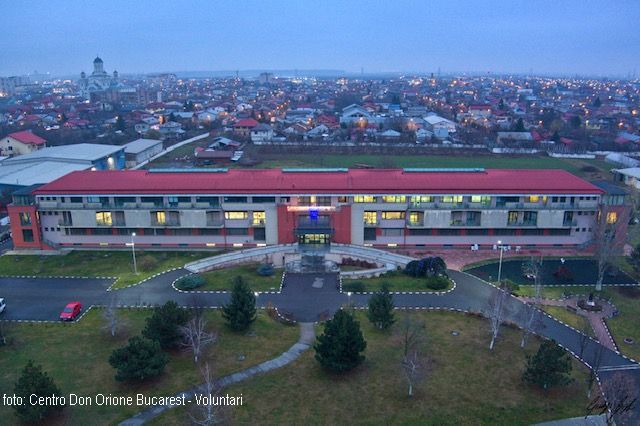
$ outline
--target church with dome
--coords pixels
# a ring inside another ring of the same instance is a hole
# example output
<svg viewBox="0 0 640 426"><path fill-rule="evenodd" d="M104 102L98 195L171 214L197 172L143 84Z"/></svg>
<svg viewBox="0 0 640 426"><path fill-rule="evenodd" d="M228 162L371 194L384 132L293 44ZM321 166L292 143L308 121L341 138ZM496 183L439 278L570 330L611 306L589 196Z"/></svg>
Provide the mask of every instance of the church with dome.
<svg viewBox="0 0 640 426"><path fill-rule="evenodd" d="M98 55L93 62L93 72L87 76L85 72L81 72L80 78L78 82L81 94L84 98L93 102L115 102L124 100L124 98L135 98L136 90L120 82L118 72L114 70L111 75L106 72L104 68L104 62Z"/></svg>

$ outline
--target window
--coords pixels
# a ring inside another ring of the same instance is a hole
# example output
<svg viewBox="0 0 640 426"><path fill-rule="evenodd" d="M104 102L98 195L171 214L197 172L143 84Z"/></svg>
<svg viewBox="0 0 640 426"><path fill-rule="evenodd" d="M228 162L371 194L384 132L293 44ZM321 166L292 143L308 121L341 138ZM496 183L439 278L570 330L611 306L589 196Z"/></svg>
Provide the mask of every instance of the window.
<svg viewBox="0 0 640 426"><path fill-rule="evenodd" d="M405 219L406 212L402 211L390 211L386 212L382 212L382 219L387 220L401 220Z"/></svg>
<svg viewBox="0 0 640 426"><path fill-rule="evenodd" d="M227 235L232 236L243 236L248 235L248 229L246 228L227 228Z"/></svg>
<svg viewBox="0 0 640 426"><path fill-rule="evenodd" d="M155 224L159 225L163 225L166 224L166 212L162 211L158 211L156 212L152 212L152 216L153 215L155 220Z"/></svg>
<svg viewBox="0 0 640 426"><path fill-rule="evenodd" d="M102 197L92 196L88 196L87 199L87 203L102 204L107 204L110 202L109 201L108 197Z"/></svg>
<svg viewBox="0 0 640 426"><path fill-rule="evenodd" d="M227 203L247 203L247 197L239 196L227 196L225 197L224 198L224 202Z"/></svg>
<svg viewBox="0 0 640 426"><path fill-rule="evenodd" d="M96 212L96 221L97 225L102 226L112 226L113 222L112 219L112 213L107 211L105 212Z"/></svg>
<svg viewBox="0 0 640 426"><path fill-rule="evenodd" d="M266 235L265 228L257 228L254 230L254 234L253 236L255 241L265 241L266 239Z"/></svg>
<svg viewBox="0 0 640 426"><path fill-rule="evenodd" d="M221 229L217 229L205 228L204 229L200 229L200 234L203 235L220 235L221 233Z"/></svg>
<svg viewBox="0 0 640 426"><path fill-rule="evenodd" d="M411 196L410 201L415 204L424 203L430 203L434 202L434 197L432 196L426 196L422 195L424 196Z"/></svg>
<svg viewBox="0 0 640 426"><path fill-rule="evenodd" d="M134 197L115 197L114 201L117 208L118 207L124 207L125 203L129 203L134 204L136 203L136 198Z"/></svg>
<svg viewBox="0 0 640 426"><path fill-rule="evenodd" d="M275 203L275 197L252 197L252 202L255 203Z"/></svg>
<svg viewBox="0 0 640 426"><path fill-rule="evenodd" d="M371 240L375 241L376 239L376 229L374 228L365 228L364 231L364 240L373 241Z"/></svg>
<svg viewBox="0 0 640 426"><path fill-rule="evenodd" d="M618 221L617 212L607 212L606 221L607 224L614 224Z"/></svg>
<svg viewBox="0 0 640 426"><path fill-rule="evenodd" d="M225 219L230 220L244 220L248 219L248 212L244 211L226 211L225 214Z"/></svg>
<svg viewBox="0 0 640 426"><path fill-rule="evenodd" d="M387 195L389 196L384 196L382 197L382 201L386 203L405 203L406 201L406 196L402 195Z"/></svg>
<svg viewBox="0 0 640 426"><path fill-rule="evenodd" d="M70 203L82 203L82 197L70 197Z"/></svg>
<svg viewBox="0 0 640 426"><path fill-rule="evenodd" d="M33 242L34 240L33 231L30 229L23 229L22 232L23 241L26 242Z"/></svg>
<svg viewBox="0 0 640 426"><path fill-rule="evenodd" d="M357 195L359 196L354 196L354 203L374 203L376 202L376 198L375 196L367 195Z"/></svg>
<svg viewBox="0 0 640 426"><path fill-rule="evenodd" d="M537 221L537 212L527 211L525 211L523 215L523 224L528 225L536 225Z"/></svg>
<svg viewBox="0 0 640 426"><path fill-rule="evenodd" d="M377 212L373 211L365 211L363 214L364 225L376 225L377 223Z"/></svg>
<svg viewBox="0 0 640 426"><path fill-rule="evenodd" d="M169 197L168 198L168 202L170 206L174 207L176 206L180 203L190 203L191 201L191 197L183 197L171 196Z"/></svg>
<svg viewBox="0 0 640 426"><path fill-rule="evenodd" d="M265 223L266 217L266 213L263 211L254 211L252 215L253 215L252 225L264 225Z"/></svg>
<svg viewBox="0 0 640 426"><path fill-rule="evenodd" d="M404 229L399 229L394 228L390 229L382 229L381 232L382 236L392 237L396 237L404 235L403 234Z"/></svg>
<svg viewBox="0 0 640 426"><path fill-rule="evenodd" d="M471 197L471 202L474 203L480 203L484 205L489 205L491 202L491 198L490 196L482 195L474 195L472 196Z"/></svg>
<svg viewBox="0 0 640 426"><path fill-rule="evenodd" d="M198 196L200 197L196 197L196 203L203 203L207 204L211 207L218 207L219 205L219 199L220 198L216 197Z"/></svg>
<svg viewBox="0 0 640 426"><path fill-rule="evenodd" d="M409 222L412 224L420 224L422 223L422 219L420 213L418 212L410 212L409 217Z"/></svg>
<svg viewBox="0 0 640 426"><path fill-rule="evenodd" d="M518 221L518 212L516 211L509 211L508 214L508 224L516 224Z"/></svg>
<svg viewBox="0 0 640 426"><path fill-rule="evenodd" d="M442 198L442 202L445 203L462 203L463 199L463 196L459 195L457 196L443 196Z"/></svg>
<svg viewBox="0 0 640 426"><path fill-rule="evenodd" d="M540 200L540 196L536 195L531 195L533 196L526 196L525 198L525 202L530 203L538 203Z"/></svg>
<svg viewBox="0 0 640 426"><path fill-rule="evenodd" d="M31 217L29 212L21 212L20 214L19 212L20 224L23 226L27 226L31 225Z"/></svg>
<svg viewBox="0 0 640 426"><path fill-rule="evenodd" d="M161 197L141 197L141 203L149 203L156 207L160 207L163 206L163 198Z"/></svg>

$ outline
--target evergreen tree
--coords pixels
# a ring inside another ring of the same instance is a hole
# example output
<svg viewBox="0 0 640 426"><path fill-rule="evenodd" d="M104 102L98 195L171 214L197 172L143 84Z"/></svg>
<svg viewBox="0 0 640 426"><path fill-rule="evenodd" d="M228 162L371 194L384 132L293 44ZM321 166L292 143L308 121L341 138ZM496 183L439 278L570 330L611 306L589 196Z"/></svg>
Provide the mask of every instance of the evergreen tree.
<svg viewBox="0 0 640 426"><path fill-rule="evenodd" d="M600 99L598 95L598 98L597 96L594 102L593 105L595 108L599 108L602 104Z"/></svg>
<svg viewBox="0 0 640 426"><path fill-rule="evenodd" d="M393 298L389 291L387 282L382 284L382 288L373 295L369 300L369 307L367 315L371 323L380 329L387 329L395 322L393 310L394 309Z"/></svg>
<svg viewBox="0 0 640 426"><path fill-rule="evenodd" d="M640 244L638 244L632 251L630 256L627 260L632 266L636 272L640 272Z"/></svg>
<svg viewBox="0 0 640 426"><path fill-rule="evenodd" d="M116 125L115 123L116 130L124 131L126 129L126 125L125 121L121 115L118 115L116 119Z"/></svg>
<svg viewBox="0 0 640 426"><path fill-rule="evenodd" d="M323 334L317 337L314 347L316 352L315 359L325 368L334 372L343 372L351 370L359 365L364 361L365 357L362 353L366 347L366 343L361 332L359 322L355 320L352 314L344 310L339 310L332 319L326 322Z"/></svg>
<svg viewBox="0 0 640 426"><path fill-rule="evenodd" d="M168 355L162 351L160 344L156 341L145 339L139 336L129 339L127 346L114 350L109 358L109 362L113 368L118 369L115 378L118 381L141 381L147 378L157 376L161 374L168 360Z"/></svg>
<svg viewBox="0 0 640 426"><path fill-rule="evenodd" d="M558 131L557 130L553 132L552 139L555 142L559 142L560 140L560 136Z"/></svg>
<svg viewBox="0 0 640 426"><path fill-rule="evenodd" d="M499 102L498 108L501 110L504 110L505 108L505 104L503 99L501 98Z"/></svg>
<svg viewBox="0 0 640 426"><path fill-rule="evenodd" d="M580 117L576 115L577 116L573 116L570 120L570 122L573 128L577 128L576 129L580 127L582 122L581 121Z"/></svg>
<svg viewBox="0 0 640 426"><path fill-rule="evenodd" d="M29 360L14 387L14 394L22 398L23 404L13 406L17 416L24 422L36 422L42 420L52 413L61 411L64 407L61 405L38 405L29 403L31 395L43 396L61 396L61 390L57 387L52 379L47 373L42 371L42 367L38 365L34 365L33 361Z"/></svg>
<svg viewBox="0 0 640 426"><path fill-rule="evenodd" d="M185 325L188 321L190 317L189 311L178 306L176 302L172 301L168 301L163 306L155 309L153 315L146 319L146 326L142 333L143 336L151 340L157 341L163 349L168 349L177 347L181 344L182 335L180 331L180 327Z"/></svg>
<svg viewBox="0 0 640 426"><path fill-rule="evenodd" d="M522 117L521 119L520 117L517 121L515 126L514 129L515 132L524 132L526 131L524 125Z"/></svg>
<svg viewBox="0 0 640 426"><path fill-rule="evenodd" d="M172 122L176 122L176 117L174 113L172 111L169 116L168 121Z"/></svg>
<svg viewBox="0 0 640 426"><path fill-rule="evenodd" d="M571 360L567 352L553 341L546 340L541 345L536 354L532 356L527 356L527 366L522 378L525 383L537 385L545 390L555 386L569 384L572 380L569 376L572 369Z"/></svg>
<svg viewBox="0 0 640 426"><path fill-rule="evenodd" d="M223 311L222 316L227 320L228 324L233 330L238 331L246 330L256 318L256 302L255 297L249 286L240 275L233 279L234 283L230 303L223 306Z"/></svg>

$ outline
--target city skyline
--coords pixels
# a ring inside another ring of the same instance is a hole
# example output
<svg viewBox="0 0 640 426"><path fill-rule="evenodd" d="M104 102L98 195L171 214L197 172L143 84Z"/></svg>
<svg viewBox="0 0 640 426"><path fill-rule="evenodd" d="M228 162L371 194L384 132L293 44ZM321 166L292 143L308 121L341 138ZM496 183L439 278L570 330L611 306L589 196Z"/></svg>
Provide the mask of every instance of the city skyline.
<svg viewBox="0 0 640 426"><path fill-rule="evenodd" d="M91 71L91 62L97 53L105 60L105 70L128 74L163 72L209 72L227 70L299 70L302 75L309 70L341 70L348 74L366 74L399 72L442 73L568 75L634 77L639 64L637 53L640 36L633 26L640 16L640 4L633 2L566 1L561 4L545 1L535 3L495 1L489 5L466 2L454 5L443 2L420 3L407 1L384 4L324 2L320 5L308 2L282 2L268 5L257 2L243 2L242 7L230 2L211 3L199 1L179 5L142 2L134 4L118 1L97 5L74 2L36 2L5 5L2 21L6 36L0 42L0 49L8 59L0 63L0 75L22 75L37 71L55 76L70 76Z"/></svg>

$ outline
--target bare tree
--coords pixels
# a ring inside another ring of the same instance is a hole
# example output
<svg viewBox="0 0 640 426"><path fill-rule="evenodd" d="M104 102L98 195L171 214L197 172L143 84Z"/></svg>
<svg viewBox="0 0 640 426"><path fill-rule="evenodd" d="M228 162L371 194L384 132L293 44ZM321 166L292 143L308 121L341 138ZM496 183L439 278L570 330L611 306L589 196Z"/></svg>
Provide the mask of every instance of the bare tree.
<svg viewBox="0 0 640 426"><path fill-rule="evenodd" d="M533 306L523 311L525 317L521 342L521 348L524 348L527 342L529 334L535 332L541 325L541 319L539 310L542 302L542 283L541 281L542 257L539 262L533 257L532 258L523 265L523 272L525 276L534 280L534 299Z"/></svg>
<svg viewBox="0 0 640 426"><path fill-rule="evenodd" d="M589 403L587 410L589 414L597 413L598 414L605 414L608 425L613 425L615 416L623 425L626 418L634 408L638 402L638 390L632 378L627 375L617 372L602 383L602 392Z"/></svg>
<svg viewBox="0 0 640 426"><path fill-rule="evenodd" d="M104 328L108 330L112 337L115 336L120 325L118 311L118 300L117 296L115 292L111 292L109 302L103 313L104 318L106 321Z"/></svg>
<svg viewBox="0 0 640 426"><path fill-rule="evenodd" d="M593 237L595 248L594 256L597 263L597 274L596 291L601 291L605 274L610 265L612 260L621 250L625 241L625 237L616 233L618 223L626 223L628 220L628 208L621 211L613 211L605 205L601 210L597 213Z"/></svg>
<svg viewBox="0 0 640 426"><path fill-rule="evenodd" d="M194 362L198 363L200 355L206 346L215 342L217 337L215 333L211 333L207 331L207 322L204 317L203 307L197 306L193 311L193 313L186 325L180 327L180 331L183 337L182 346L187 350L193 353L194 357Z"/></svg>
<svg viewBox="0 0 640 426"><path fill-rule="evenodd" d="M499 288L494 291L488 304L489 308L486 314L490 322L491 332L492 338L488 349L492 350L495 344L495 341L499 334L501 324L502 324L506 315L506 301L508 294L504 289Z"/></svg>
<svg viewBox="0 0 640 426"><path fill-rule="evenodd" d="M416 321L409 316L409 314L405 314L402 321L403 357L401 366L408 385L408 396L412 397L414 393L414 388L416 384L426 377L427 371L428 361L421 356L420 351L420 347L424 340L424 334L425 326L423 322Z"/></svg>
<svg viewBox="0 0 640 426"><path fill-rule="evenodd" d="M188 413L189 418L194 425L207 426L221 423L223 419L221 412L221 406L216 404L214 399L220 390L220 386L214 378L208 363L205 363L201 370L201 375L203 379L203 383L199 387L200 394L196 396L196 401L198 401Z"/></svg>
<svg viewBox="0 0 640 426"><path fill-rule="evenodd" d="M577 335L578 337L579 350L578 357L582 360L585 349L588 345L590 339L589 334L589 330L590 326L588 321L584 320L582 328Z"/></svg>
<svg viewBox="0 0 640 426"><path fill-rule="evenodd" d="M591 364L591 368L589 372L589 376L587 379L587 398L591 398L591 393L597 378L598 373L601 366L604 349L604 345L598 344Z"/></svg>

